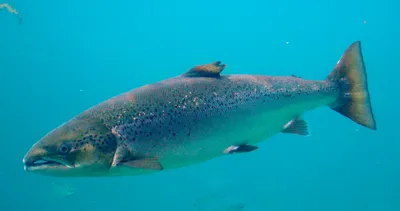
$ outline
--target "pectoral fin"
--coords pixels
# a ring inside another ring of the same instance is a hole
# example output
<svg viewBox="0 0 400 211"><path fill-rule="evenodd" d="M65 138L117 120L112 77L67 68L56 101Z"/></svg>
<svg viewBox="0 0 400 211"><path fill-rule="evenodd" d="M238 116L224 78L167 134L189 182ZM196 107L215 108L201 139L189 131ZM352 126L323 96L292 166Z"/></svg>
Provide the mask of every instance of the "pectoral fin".
<svg viewBox="0 0 400 211"><path fill-rule="evenodd" d="M160 162L155 158L143 158L141 159L133 160L120 163L119 166L126 166L134 168L148 169L151 170L162 170L164 169Z"/></svg>
<svg viewBox="0 0 400 211"><path fill-rule="evenodd" d="M132 154L128 148L124 147L118 147L114 156L113 162L112 163L112 167L124 166L127 167L144 169L155 170L161 170L164 168L163 167L157 158L148 157L136 156Z"/></svg>

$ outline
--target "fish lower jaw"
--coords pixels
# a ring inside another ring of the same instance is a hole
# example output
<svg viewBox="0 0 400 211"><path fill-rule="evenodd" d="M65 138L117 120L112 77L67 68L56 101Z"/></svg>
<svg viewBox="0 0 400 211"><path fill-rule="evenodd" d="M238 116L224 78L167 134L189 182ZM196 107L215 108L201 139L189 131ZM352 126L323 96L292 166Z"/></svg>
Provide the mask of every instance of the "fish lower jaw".
<svg viewBox="0 0 400 211"><path fill-rule="evenodd" d="M25 162L24 169L26 171L30 171L47 170L66 169L74 168L74 166L64 162L58 161L51 159L39 159L35 160L32 160L28 162Z"/></svg>

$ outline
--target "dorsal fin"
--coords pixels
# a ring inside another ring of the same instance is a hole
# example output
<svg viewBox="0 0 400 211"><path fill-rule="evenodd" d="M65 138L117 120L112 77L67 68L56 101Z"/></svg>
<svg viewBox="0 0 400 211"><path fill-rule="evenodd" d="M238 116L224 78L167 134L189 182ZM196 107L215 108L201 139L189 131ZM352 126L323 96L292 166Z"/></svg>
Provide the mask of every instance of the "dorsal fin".
<svg viewBox="0 0 400 211"><path fill-rule="evenodd" d="M284 133L288 133L300 135L306 136L310 134L309 133L308 127L306 122L301 116L297 116L286 124L281 132Z"/></svg>
<svg viewBox="0 0 400 211"><path fill-rule="evenodd" d="M221 63L220 61L217 61L212 63L196 66L194 67L189 70L184 74L182 75L189 77L216 77L220 76L220 74L226 66L226 65Z"/></svg>

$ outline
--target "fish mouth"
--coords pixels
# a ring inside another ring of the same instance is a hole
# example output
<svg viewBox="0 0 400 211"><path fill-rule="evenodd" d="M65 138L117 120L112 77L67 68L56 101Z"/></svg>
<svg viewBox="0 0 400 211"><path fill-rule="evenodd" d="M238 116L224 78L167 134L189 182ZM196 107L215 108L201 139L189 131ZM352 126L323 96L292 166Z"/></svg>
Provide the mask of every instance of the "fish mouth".
<svg viewBox="0 0 400 211"><path fill-rule="evenodd" d="M62 159L58 159L45 157L36 157L32 158L24 159L23 158L24 168L27 171L48 170L66 169L73 168L75 167L69 162Z"/></svg>

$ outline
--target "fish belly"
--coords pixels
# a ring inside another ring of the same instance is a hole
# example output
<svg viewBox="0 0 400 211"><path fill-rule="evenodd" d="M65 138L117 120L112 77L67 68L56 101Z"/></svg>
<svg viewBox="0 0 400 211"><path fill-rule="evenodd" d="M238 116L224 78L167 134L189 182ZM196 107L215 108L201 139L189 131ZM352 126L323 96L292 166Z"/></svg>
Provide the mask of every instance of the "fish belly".
<svg viewBox="0 0 400 211"><path fill-rule="evenodd" d="M289 122L298 111L293 110L289 111L284 109L272 110L260 113L249 114L241 113L228 117L210 120L200 123L202 125L207 125L207 128L202 127L198 127L199 129L192 131L192 136L197 138L191 140L187 140L164 151L167 152L161 158L163 165L166 169L180 167L202 162L221 156L225 155L224 150L233 145L247 144L254 145L273 136L282 131L284 125Z"/></svg>
<svg viewBox="0 0 400 211"><path fill-rule="evenodd" d="M287 123L297 116L302 115L305 111L329 104L335 99L334 96L323 97L317 96L313 99L308 98L304 100L300 97L293 101L297 103L289 103L286 101L270 101L272 103L256 106L252 109L246 109L238 111L234 111L225 116L206 119L193 127L192 135L196 139L187 139L179 145L175 145L174 147L169 149L167 153L163 156L165 168L174 168L198 163L215 158L220 156L225 155L224 150L233 145L248 144L255 145L281 132ZM277 107L272 105L287 103L285 106Z"/></svg>

